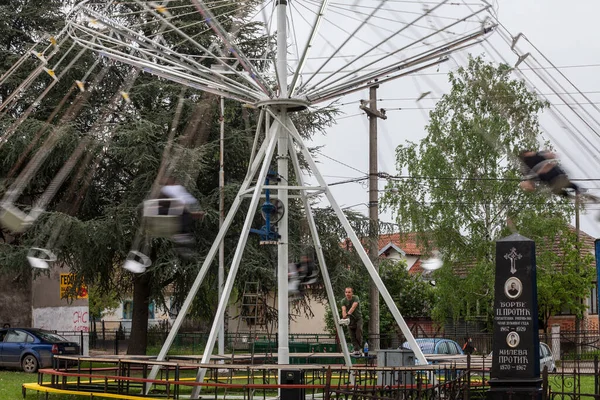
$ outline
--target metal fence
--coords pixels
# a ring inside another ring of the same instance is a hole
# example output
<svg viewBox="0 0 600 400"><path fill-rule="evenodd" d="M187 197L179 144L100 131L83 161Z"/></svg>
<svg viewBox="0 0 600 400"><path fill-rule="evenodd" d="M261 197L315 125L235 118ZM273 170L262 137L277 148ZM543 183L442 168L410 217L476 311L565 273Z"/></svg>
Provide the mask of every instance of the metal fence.
<svg viewBox="0 0 600 400"><path fill-rule="evenodd" d="M556 333L546 333L540 334L540 341L546 343L552 351L558 366L569 367L573 361L592 361L596 355L600 355L600 333L596 331L565 332ZM125 329L110 330L106 329L100 329L95 332L57 332L83 346L89 340L89 348L92 353L124 354L127 349L131 332ZM225 333L226 353L245 353L269 355L277 351L277 335L252 332ZM341 352L338 338L334 335L326 334L301 334L290 334L289 343L290 353L319 352ZM208 332L180 332L175 338L170 354L202 354L208 338ZM484 356L490 354L492 350L493 336L489 333L475 333L468 335L473 339L473 344L476 349L475 354ZM168 328L164 327L160 329L151 329L147 335L149 354L158 353L168 334ZM382 334L380 337L381 349L398 348L404 342L404 338L397 335L390 335ZM461 346L465 338L451 335L438 335L443 338L455 340Z"/></svg>

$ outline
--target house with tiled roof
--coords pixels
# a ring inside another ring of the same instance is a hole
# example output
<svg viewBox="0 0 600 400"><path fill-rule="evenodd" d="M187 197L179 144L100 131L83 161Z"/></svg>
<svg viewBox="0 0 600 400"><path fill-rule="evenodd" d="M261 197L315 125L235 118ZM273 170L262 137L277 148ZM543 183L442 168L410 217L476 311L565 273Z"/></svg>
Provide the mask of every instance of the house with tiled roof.
<svg viewBox="0 0 600 400"><path fill-rule="evenodd" d="M410 274L415 274L423 272L421 265L422 257L424 256L424 252L417 243L416 233L407 233L405 234L396 233L392 234L384 234L379 236L379 257L392 260L406 260L408 270Z"/></svg>

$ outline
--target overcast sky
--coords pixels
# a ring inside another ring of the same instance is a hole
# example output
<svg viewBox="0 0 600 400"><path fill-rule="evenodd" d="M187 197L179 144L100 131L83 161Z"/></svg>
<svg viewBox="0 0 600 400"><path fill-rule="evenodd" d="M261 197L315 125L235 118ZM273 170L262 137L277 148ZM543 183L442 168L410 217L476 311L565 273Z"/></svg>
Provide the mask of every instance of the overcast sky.
<svg viewBox="0 0 600 400"><path fill-rule="evenodd" d="M600 102L600 83L597 76L600 71L600 44L597 40L597 16L600 11L600 3L592 0L578 0L571 2L560 0L501 0L495 4L500 21L514 35L521 32L582 91L594 102ZM429 109L435 105L435 99L448 89L446 71L466 62L466 52L462 52L437 70L433 68L418 76L401 78L394 82L382 85L377 98L386 99L377 106L390 109L387 120L379 123L379 171L395 174L394 151L398 145L422 139ZM368 91L342 98L341 104L351 103L340 107L345 113L325 136L317 136L311 144L323 146L324 156L319 157L321 171L330 183L366 175L368 170L368 119L364 114L359 116L358 100L368 98ZM585 153L573 138L579 128L592 144L600 145L597 137L566 107L558 96L549 95L553 91L530 71L524 70L541 95L546 95L557 111L561 111L574 125L567 128L548 112L541 117L542 128L549 132L567 168L575 178L600 178L600 165L596 160L594 151ZM368 188L358 182L331 187L340 205L368 214ZM499 60L501 56L512 64L516 61L516 57L498 33L493 33L483 47L479 45L468 50L474 54L486 54L488 60ZM599 224L594 219L600 207L594 205L588 216L582 216L581 225L583 230L595 237L600 237ZM520 41L519 45L523 52L531 51L536 60L543 61L542 57L526 41ZM591 116L584 117L589 121L592 117L600 120L600 113L595 109L596 105L582 105L580 110L587 109ZM566 80L555 73L551 73L568 92L575 92ZM432 91L432 99L417 103L414 99L426 91ZM583 182L582 186L592 188L599 186L595 182ZM392 222L392 215L382 212L381 219ZM575 101L589 102L579 95ZM386 181L380 181L380 190L384 187ZM544 60L543 66L550 66ZM566 99L570 104L575 100Z"/></svg>

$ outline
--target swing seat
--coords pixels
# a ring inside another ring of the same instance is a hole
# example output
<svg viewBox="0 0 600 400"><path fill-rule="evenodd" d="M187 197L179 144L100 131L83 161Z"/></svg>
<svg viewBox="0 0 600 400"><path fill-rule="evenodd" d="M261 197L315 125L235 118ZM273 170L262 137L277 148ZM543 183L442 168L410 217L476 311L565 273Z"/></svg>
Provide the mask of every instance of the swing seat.
<svg viewBox="0 0 600 400"><path fill-rule="evenodd" d="M146 227L146 232L149 236L156 237L171 237L181 231L181 219L184 209L183 205L178 201L174 199L153 199L144 201L144 216Z"/></svg>
<svg viewBox="0 0 600 400"><path fill-rule="evenodd" d="M33 247L29 251L26 257L29 263L32 268L45 269L49 269L52 264L57 260L57 256L49 250L46 249Z"/></svg>
<svg viewBox="0 0 600 400"><path fill-rule="evenodd" d="M311 285L317 282L319 275L319 271L317 270L315 270L312 274L306 277L304 282L302 283L305 285Z"/></svg>
<svg viewBox="0 0 600 400"><path fill-rule="evenodd" d="M566 174L561 174L552 180L549 185L552 192L553 193L558 195L562 194L565 189L569 187L571 182Z"/></svg>
<svg viewBox="0 0 600 400"><path fill-rule="evenodd" d="M422 261L421 266L424 270L429 271L437 270L443 266L443 261L437 258L431 258L433 259L429 259Z"/></svg>
<svg viewBox="0 0 600 400"><path fill-rule="evenodd" d="M140 252L136 251L130 251L126 260L123 266L123 268L131 272L136 273L143 273L147 268L151 266L151 261L149 257Z"/></svg>
<svg viewBox="0 0 600 400"><path fill-rule="evenodd" d="M0 205L0 224L11 231L15 233L22 233L30 227L33 223L36 220L13 205L11 204L5 203Z"/></svg>

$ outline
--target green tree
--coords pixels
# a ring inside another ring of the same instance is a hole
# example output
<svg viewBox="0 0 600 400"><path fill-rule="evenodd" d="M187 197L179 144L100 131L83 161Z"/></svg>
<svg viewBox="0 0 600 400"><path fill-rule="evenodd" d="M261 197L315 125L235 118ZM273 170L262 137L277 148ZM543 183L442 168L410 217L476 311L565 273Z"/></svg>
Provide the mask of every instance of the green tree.
<svg viewBox="0 0 600 400"><path fill-rule="evenodd" d="M381 260L379 265L381 278L401 313L406 318L421 317L429 316L433 305L433 299L434 289L430 283L429 276L420 273L412 275L408 271L405 260L396 261L387 259L389 260ZM386 304L382 302L380 311L381 315L381 332L390 332L395 331L400 334L399 329L393 317Z"/></svg>
<svg viewBox="0 0 600 400"><path fill-rule="evenodd" d="M492 321L495 240L509 234L509 219L523 234L544 219L552 217L554 232L565 230L572 208L568 201L538 193L523 193L518 186L520 175L516 156L521 149L538 147L541 136L537 114L548 105L539 100L535 94L527 89L524 82L511 78L511 68L506 65L494 65L479 58L469 58L468 64L449 74L450 92L444 95L430 114L430 121L426 127L427 135L422 141L399 146L396 151L397 169L405 175L407 171L410 178L391 181L383 201L384 205L393 212L402 230L419 232L419 242L426 247L434 246L442 252L445 266L434 274L437 285L433 317L438 321L481 318L490 326ZM573 296L582 296L581 288L564 287ZM532 240L544 238L544 232L533 232Z"/></svg>
<svg viewBox="0 0 600 400"><path fill-rule="evenodd" d="M589 295L595 276L595 258L591 249L578 239L574 228L565 225L561 218L556 221L556 216L549 215L538 217L522 213L521 218L534 218L537 223L528 225L521 233L528 237L535 238L536 246L537 280L539 319L541 323L540 328L547 332L549 319L558 313L566 311L582 319L587 306L586 302L582 300Z"/></svg>

